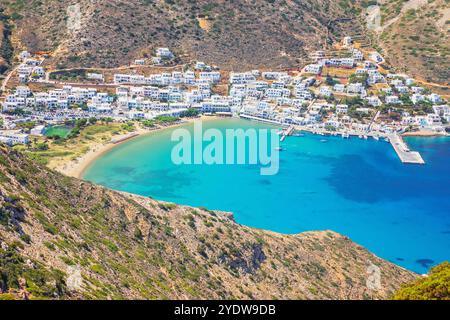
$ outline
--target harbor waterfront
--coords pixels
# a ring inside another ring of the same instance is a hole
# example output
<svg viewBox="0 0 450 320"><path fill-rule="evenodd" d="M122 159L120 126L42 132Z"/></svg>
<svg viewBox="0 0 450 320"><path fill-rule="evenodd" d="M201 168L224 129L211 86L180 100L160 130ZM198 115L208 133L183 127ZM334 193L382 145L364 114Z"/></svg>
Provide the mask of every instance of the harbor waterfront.
<svg viewBox="0 0 450 320"><path fill-rule="evenodd" d="M411 149L420 153L426 165L403 164L390 144L381 139L361 139L357 137L326 136L304 133L286 137L281 146L279 174L272 176L259 176L259 165L193 165L177 166L170 161L171 152L174 142L170 140L172 129L166 129L133 139L117 146L94 161L84 173L83 178L110 188L182 204L233 212L238 223L253 227L291 234L314 230L332 230L345 235L381 257L415 272L424 273L432 266L450 258L450 190L447 179L450 173L447 160L450 155L450 137L421 138L407 137L405 141ZM222 131L228 128L273 128L270 124L232 118L205 122L204 128L216 128ZM185 124L186 128L192 129L193 124Z"/></svg>

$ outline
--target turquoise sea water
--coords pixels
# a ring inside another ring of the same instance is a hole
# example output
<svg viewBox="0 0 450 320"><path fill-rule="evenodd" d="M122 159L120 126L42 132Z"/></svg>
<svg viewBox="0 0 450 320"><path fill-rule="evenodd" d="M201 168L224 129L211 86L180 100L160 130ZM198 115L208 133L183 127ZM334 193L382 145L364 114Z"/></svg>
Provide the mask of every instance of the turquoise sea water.
<svg viewBox="0 0 450 320"><path fill-rule="evenodd" d="M402 164L388 142L369 139L326 137L309 134L298 137L288 137L282 144L279 174L272 176L261 176L259 165L174 165L171 160L171 151L175 143L170 141L172 128L134 139L115 148L94 162L83 175L85 179L111 188L183 204L233 212L237 222L248 226L292 234L312 230L333 230L349 237L381 257L414 271L424 273L433 265L450 259L450 138L411 138L405 139L411 148L420 152L427 163L423 166ZM226 128L271 128L267 125L236 119L203 122L204 128L213 127L222 130ZM192 130L192 124L185 127Z"/></svg>

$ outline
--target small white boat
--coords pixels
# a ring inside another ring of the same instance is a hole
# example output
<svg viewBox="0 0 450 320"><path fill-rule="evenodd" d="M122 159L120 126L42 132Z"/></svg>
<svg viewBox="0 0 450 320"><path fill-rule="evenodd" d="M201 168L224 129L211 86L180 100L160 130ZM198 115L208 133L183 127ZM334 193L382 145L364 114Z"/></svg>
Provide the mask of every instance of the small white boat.
<svg viewBox="0 0 450 320"><path fill-rule="evenodd" d="M328 141L324 139L321 139L320 142L322 143L326 143Z"/></svg>
<svg viewBox="0 0 450 320"><path fill-rule="evenodd" d="M373 136L374 139L378 141L379 139L379 137L375 135L376 136Z"/></svg>
<svg viewBox="0 0 450 320"><path fill-rule="evenodd" d="M276 151L283 151L283 148L279 147L275 148Z"/></svg>

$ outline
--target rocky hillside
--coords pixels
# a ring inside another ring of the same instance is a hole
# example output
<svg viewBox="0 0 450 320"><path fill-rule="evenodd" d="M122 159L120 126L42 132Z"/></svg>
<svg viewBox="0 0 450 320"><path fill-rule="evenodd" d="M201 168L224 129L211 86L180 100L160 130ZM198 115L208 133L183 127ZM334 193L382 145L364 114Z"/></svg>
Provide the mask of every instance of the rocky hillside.
<svg viewBox="0 0 450 320"><path fill-rule="evenodd" d="M47 62L61 66L115 66L129 63L134 58L152 54L154 47L163 46L171 47L182 60L199 59L225 68L244 69L255 67L285 67L297 65L299 57L305 56L308 51L322 48L327 35L327 24L330 20L351 15L354 10L353 1L344 0L339 2L331 0L232 0L201 0L197 1L185 0L118 0L102 1L80 0L76 1L30 0L7 0L2 1L9 14L20 15L14 22L17 26L16 35L23 48L27 48L31 51L48 51L55 52L54 58Z"/></svg>
<svg viewBox="0 0 450 320"><path fill-rule="evenodd" d="M450 74L450 41L449 37L450 29L450 2L446 0L379 0L379 8L373 7L381 17L380 26L374 30L378 39L377 42L387 55L389 62L399 70L407 72L416 77L429 81L449 84Z"/></svg>
<svg viewBox="0 0 450 320"><path fill-rule="evenodd" d="M87 299L131 299L240 298L272 299L277 298L302 299L367 299L388 298L401 284L415 279L416 275L376 257L347 238L330 231L304 233L297 235L284 235L253 229L236 224L229 214L156 202L152 199L122 194L85 182L63 176L35 163L9 148L0 146L0 299L24 298ZM373 263L381 270L381 286L379 290L371 290L366 286L367 269Z"/></svg>
<svg viewBox="0 0 450 320"><path fill-rule="evenodd" d="M11 28L10 17L5 14L0 6L0 75L2 75L10 66L13 53L13 48L10 40L11 34Z"/></svg>

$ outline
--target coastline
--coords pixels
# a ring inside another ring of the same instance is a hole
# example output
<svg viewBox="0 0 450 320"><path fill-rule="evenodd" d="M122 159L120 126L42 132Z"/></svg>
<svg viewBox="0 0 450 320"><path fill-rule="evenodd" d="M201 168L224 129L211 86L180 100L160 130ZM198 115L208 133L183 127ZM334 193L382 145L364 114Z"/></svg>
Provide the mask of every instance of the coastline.
<svg viewBox="0 0 450 320"><path fill-rule="evenodd" d="M431 131L416 131L414 132L406 132L402 134L402 136L409 137L445 137L450 135L446 133L439 133Z"/></svg>
<svg viewBox="0 0 450 320"><path fill-rule="evenodd" d="M90 147L89 151L80 157L70 161L68 161L59 166L54 168L57 171L67 176L82 179L84 173L91 164L98 158L107 152L124 143L139 137L162 130L177 127L198 120L206 121L220 119L220 117L214 116L202 116L198 118L188 118L181 122L179 122L165 126L158 126L157 128L149 129L140 128L132 132L116 136L108 142L96 144Z"/></svg>
<svg viewBox="0 0 450 320"><path fill-rule="evenodd" d="M155 132L162 130L184 125L196 120L207 121L221 119L224 117L214 116L207 116L203 115L197 118L192 118L184 119L184 121L179 122L165 126L160 126L150 129L141 128L129 133L116 136L108 142L96 144L90 147L89 151L80 157L70 161L68 161L54 168L57 171L67 176L82 179L84 173L93 162L107 152L120 145L133 139ZM402 136L409 137L442 137L449 136L449 134L443 133L438 133L430 131L416 131L414 132L407 132L402 134ZM295 130L304 131L315 133L315 130L310 130L297 126Z"/></svg>

